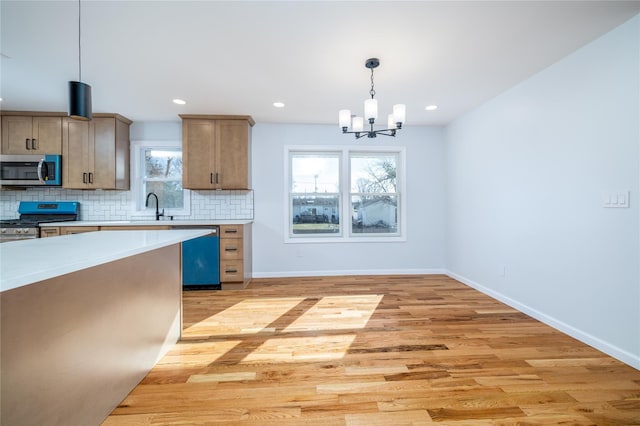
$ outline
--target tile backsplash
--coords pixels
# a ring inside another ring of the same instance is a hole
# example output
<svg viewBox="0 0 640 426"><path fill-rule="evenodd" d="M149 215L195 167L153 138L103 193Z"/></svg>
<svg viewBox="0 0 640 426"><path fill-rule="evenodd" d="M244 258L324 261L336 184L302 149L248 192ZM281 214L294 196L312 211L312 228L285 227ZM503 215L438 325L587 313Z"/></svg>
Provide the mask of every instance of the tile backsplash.
<svg viewBox="0 0 640 426"><path fill-rule="evenodd" d="M71 190L59 188L29 188L25 190L0 190L1 219L12 219L18 216L17 209L20 201L80 201L80 219L95 221L128 220L132 218L132 193L128 191L97 191ZM253 199L253 191L199 191L191 190L190 194L191 200L191 213L187 216L174 216L174 220L230 219L251 220L254 212Z"/></svg>

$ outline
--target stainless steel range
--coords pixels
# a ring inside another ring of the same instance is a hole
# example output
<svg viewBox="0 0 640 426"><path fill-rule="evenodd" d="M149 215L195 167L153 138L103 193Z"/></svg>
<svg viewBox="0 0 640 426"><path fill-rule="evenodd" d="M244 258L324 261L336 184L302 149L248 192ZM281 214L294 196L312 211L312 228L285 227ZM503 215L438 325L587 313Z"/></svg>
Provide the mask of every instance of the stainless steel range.
<svg viewBox="0 0 640 426"><path fill-rule="evenodd" d="M20 217L16 219L4 220L0 221L0 242L14 241L28 239L39 238L40 234L39 225L46 223L77 220L80 206L79 202L71 201L53 201L35 202L21 201L18 210Z"/></svg>

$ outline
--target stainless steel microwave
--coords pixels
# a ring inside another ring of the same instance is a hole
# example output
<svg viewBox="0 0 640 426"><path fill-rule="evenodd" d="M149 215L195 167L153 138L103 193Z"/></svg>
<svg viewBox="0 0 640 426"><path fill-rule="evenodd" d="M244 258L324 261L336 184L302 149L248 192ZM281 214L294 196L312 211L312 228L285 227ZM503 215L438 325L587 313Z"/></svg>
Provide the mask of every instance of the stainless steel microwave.
<svg viewBox="0 0 640 426"><path fill-rule="evenodd" d="M26 155L0 155L0 185L5 186L62 186L62 162L61 155L40 155L28 154Z"/></svg>

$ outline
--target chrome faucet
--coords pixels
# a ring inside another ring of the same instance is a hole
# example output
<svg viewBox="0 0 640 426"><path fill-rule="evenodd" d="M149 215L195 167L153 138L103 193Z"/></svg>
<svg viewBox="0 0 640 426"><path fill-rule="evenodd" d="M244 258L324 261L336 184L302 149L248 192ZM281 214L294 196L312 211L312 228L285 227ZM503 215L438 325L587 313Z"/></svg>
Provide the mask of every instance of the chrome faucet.
<svg viewBox="0 0 640 426"><path fill-rule="evenodd" d="M162 213L159 212L159 203L157 195L153 192L151 192L147 194L146 198L145 207L148 207L149 203L149 199L151 196L155 197L156 210L155 213L155 220L158 221L161 216L164 216L164 208L162 209Z"/></svg>

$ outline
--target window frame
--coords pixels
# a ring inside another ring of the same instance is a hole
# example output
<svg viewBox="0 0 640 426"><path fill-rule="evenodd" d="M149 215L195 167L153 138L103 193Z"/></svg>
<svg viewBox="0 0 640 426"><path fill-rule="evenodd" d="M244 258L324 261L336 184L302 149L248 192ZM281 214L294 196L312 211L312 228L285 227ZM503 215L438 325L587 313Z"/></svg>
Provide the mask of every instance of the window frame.
<svg viewBox="0 0 640 426"><path fill-rule="evenodd" d="M131 214L132 218L153 217L155 212L155 206L151 207L145 207L145 201L146 194L143 190L144 185L143 180L145 171L144 156L144 151L150 149L158 149L162 150L171 149L176 149L182 151L182 142L169 140L167 141L155 141L142 140L138 141L131 141L131 176L132 186L131 191L132 195L131 200ZM191 197L190 190L183 188L183 209L165 208L165 216L189 216L191 211L190 206ZM159 205L160 212L163 209L162 204Z"/></svg>
<svg viewBox="0 0 640 426"><path fill-rule="evenodd" d="M407 225L406 204L406 148L395 146L338 146L290 145L284 147L284 212L283 231L285 243L322 243L405 242ZM322 235L316 234L292 234L293 215L292 204L292 191L291 158L294 153L311 154L324 154L339 153L340 169L339 183L340 224L341 229L339 233ZM396 232L391 234L377 233L353 233L351 227L351 216L352 212L351 199L351 154L397 154L396 175L397 189L395 194L398 198L398 228Z"/></svg>

